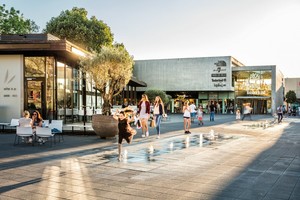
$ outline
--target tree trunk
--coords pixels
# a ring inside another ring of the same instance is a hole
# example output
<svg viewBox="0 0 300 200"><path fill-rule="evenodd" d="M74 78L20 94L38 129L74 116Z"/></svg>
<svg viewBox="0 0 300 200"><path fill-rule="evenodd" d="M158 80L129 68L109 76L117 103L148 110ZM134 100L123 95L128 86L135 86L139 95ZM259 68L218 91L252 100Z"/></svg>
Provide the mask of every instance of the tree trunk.
<svg viewBox="0 0 300 200"><path fill-rule="evenodd" d="M109 100L104 99L104 102L102 108L102 113L103 115L107 115L107 116L111 115L111 105L109 101Z"/></svg>

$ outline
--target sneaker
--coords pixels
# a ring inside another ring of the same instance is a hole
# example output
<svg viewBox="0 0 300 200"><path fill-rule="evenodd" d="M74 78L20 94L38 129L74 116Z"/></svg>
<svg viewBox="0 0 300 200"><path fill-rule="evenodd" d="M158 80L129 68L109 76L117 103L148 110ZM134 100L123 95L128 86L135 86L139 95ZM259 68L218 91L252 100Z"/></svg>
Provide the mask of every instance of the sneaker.
<svg viewBox="0 0 300 200"><path fill-rule="evenodd" d="M160 137L160 135L157 135L156 139L159 139Z"/></svg>
<svg viewBox="0 0 300 200"><path fill-rule="evenodd" d="M149 132L147 130L146 135L147 138L149 136Z"/></svg>
<svg viewBox="0 0 300 200"><path fill-rule="evenodd" d="M187 131L187 134L191 134L191 132L189 131Z"/></svg>
<svg viewBox="0 0 300 200"><path fill-rule="evenodd" d="M142 134L142 138L146 137L145 136L145 134Z"/></svg>
<svg viewBox="0 0 300 200"><path fill-rule="evenodd" d="M186 134L188 134L188 131L183 132Z"/></svg>

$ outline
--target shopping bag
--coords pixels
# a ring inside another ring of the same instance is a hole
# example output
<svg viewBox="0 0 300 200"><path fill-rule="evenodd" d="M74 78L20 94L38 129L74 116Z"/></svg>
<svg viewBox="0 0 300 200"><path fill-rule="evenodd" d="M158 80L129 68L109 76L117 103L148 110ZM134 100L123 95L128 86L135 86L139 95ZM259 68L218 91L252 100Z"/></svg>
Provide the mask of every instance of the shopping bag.
<svg viewBox="0 0 300 200"><path fill-rule="evenodd" d="M141 129L141 123L139 119L138 119L136 124L136 128L139 129Z"/></svg>
<svg viewBox="0 0 300 200"><path fill-rule="evenodd" d="M150 123L150 127L154 127L152 128L156 127L156 124L154 119L152 119Z"/></svg>

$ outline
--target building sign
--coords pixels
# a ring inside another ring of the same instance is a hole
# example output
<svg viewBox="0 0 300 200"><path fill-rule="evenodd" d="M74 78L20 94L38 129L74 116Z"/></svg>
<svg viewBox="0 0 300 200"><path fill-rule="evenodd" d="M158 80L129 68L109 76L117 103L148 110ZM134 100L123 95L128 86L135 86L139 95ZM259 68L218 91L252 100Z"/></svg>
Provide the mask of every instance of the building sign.
<svg viewBox="0 0 300 200"><path fill-rule="evenodd" d="M267 94L267 87L266 85L261 82L263 82L261 78L261 75L262 74L253 72L253 73L250 74L249 79L249 86L247 90L246 89L246 93L247 95L260 96L266 96Z"/></svg>
<svg viewBox="0 0 300 200"><path fill-rule="evenodd" d="M227 86L227 78L226 80L227 75L226 71L227 69L227 65L225 61L223 60L219 60L218 62L214 63L215 67L214 65L213 70L211 74L211 81L214 88L222 88Z"/></svg>
<svg viewBox="0 0 300 200"><path fill-rule="evenodd" d="M5 75L3 86L2 97L5 98L13 97L14 98L18 97L17 92L17 88L15 87L11 84L14 80L15 79L15 75L10 75L9 71L7 68Z"/></svg>
<svg viewBox="0 0 300 200"><path fill-rule="evenodd" d="M13 118L18 118L21 116L21 112L23 104L22 93L25 90L21 87L24 87L23 81L23 57L20 55L0 55L0 68L2 73L0 73L0 113L1 113L0 117L0 121L5 122L9 122Z"/></svg>

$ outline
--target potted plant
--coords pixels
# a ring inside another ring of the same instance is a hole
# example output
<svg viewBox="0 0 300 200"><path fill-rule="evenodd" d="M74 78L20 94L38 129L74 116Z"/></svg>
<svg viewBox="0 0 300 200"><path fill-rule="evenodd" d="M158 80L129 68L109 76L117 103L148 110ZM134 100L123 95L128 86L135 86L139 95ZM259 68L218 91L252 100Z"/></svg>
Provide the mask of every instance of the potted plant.
<svg viewBox="0 0 300 200"><path fill-rule="evenodd" d="M124 46L119 44L107 47L102 47L99 53L97 53L92 57L88 57L82 58L81 63L81 67L82 71L86 74L86 78L93 82L96 88L100 93L103 101L102 110L102 114L93 115L92 122L92 126L97 135L98 135L102 138L110 137L114 137L118 133L117 122L111 115L111 109L112 101L113 97L121 93L123 89L128 83L132 77L133 63L134 65L133 57L129 55Z"/></svg>

